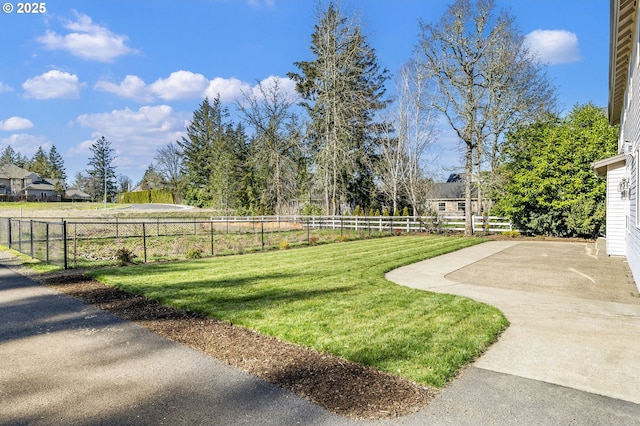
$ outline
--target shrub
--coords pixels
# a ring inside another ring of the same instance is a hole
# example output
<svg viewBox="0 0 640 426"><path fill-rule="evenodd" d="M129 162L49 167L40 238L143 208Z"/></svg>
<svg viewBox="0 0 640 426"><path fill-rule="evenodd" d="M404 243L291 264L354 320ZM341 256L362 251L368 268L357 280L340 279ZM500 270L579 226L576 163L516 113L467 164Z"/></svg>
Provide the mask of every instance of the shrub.
<svg viewBox="0 0 640 426"><path fill-rule="evenodd" d="M290 248L290 245L288 241L284 240L279 243L279 249L281 250L285 250Z"/></svg>
<svg viewBox="0 0 640 426"><path fill-rule="evenodd" d="M125 265L133 263L133 259L135 256L132 251L125 247L120 247L116 252L115 257L119 266L125 266Z"/></svg>
<svg viewBox="0 0 640 426"><path fill-rule="evenodd" d="M186 258L191 259L199 259L202 257L203 251L199 248L191 248L193 249L189 249L186 253Z"/></svg>
<svg viewBox="0 0 640 426"><path fill-rule="evenodd" d="M515 230L509 230L507 231L502 232L503 237L504 236L511 237L517 237L521 235L519 231Z"/></svg>

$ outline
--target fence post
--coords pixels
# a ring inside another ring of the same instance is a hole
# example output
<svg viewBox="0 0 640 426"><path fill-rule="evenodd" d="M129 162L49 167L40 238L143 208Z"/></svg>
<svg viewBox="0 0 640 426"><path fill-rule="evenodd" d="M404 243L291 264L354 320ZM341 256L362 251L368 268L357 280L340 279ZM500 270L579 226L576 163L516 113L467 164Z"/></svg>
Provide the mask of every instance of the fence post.
<svg viewBox="0 0 640 426"><path fill-rule="evenodd" d="M213 223L214 222L210 221L210 230L211 248L211 256L214 256L214 238L213 227Z"/></svg>
<svg viewBox="0 0 640 426"><path fill-rule="evenodd" d="M261 241L262 251L264 251L264 245L265 247L264 238L264 217L262 217L260 222L261 224Z"/></svg>
<svg viewBox="0 0 640 426"><path fill-rule="evenodd" d="M62 221L63 247L63 254L64 270L68 269L68 260L67 247L68 249L67 240L67 225L66 221Z"/></svg>
<svg viewBox="0 0 640 426"><path fill-rule="evenodd" d="M30 223L30 255L33 259L34 257L34 251L33 246L34 242L33 235L33 221L31 218Z"/></svg>
<svg viewBox="0 0 640 426"><path fill-rule="evenodd" d="M147 257L146 238L146 231L145 222L142 223L143 243L143 254L144 258L143 262L146 263L147 261Z"/></svg>
<svg viewBox="0 0 640 426"><path fill-rule="evenodd" d="M310 244L310 223L311 222L307 221L307 240L309 246Z"/></svg>
<svg viewBox="0 0 640 426"><path fill-rule="evenodd" d="M45 253L46 263L49 263L49 222L45 223Z"/></svg>
<svg viewBox="0 0 640 426"><path fill-rule="evenodd" d="M12 219L10 218L7 219L8 223L8 244L9 248L12 248Z"/></svg>
<svg viewBox="0 0 640 426"><path fill-rule="evenodd" d="M73 254L74 266L78 265L77 264L77 223L74 223L73 248Z"/></svg>

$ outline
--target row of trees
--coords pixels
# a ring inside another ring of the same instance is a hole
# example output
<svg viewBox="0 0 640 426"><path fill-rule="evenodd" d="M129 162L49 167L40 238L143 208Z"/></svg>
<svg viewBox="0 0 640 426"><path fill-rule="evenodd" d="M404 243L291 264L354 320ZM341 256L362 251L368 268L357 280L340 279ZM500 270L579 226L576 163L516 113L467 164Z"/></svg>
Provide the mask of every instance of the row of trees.
<svg viewBox="0 0 640 426"><path fill-rule="evenodd" d="M385 96L385 86L390 77L388 71L380 66L375 50L369 45L358 23L343 15L337 6L332 3L320 13L311 41L313 60L296 62L297 71L287 75L296 83L297 99L284 91L276 80L260 84L256 93L246 93L238 106L242 122L234 123L229 120L229 112L217 98L211 101L206 99L194 113L185 138L160 149L144 180L156 181L159 176L166 186L184 196L186 202L201 206L258 213L287 213L302 208L336 214L353 211L356 207L367 210L389 208L393 213L409 205L415 214L424 209L427 183L424 160L429 143L433 141L433 120L427 96L427 80L417 78L417 66L407 66L396 80L399 96L393 101Z"/></svg>
<svg viewBox="0 0 640 426"><path fill-rule="evenodd" d="M574 225L535 226L551 213L537 213L541 219L525 219L536 207L515 195L520 191L536 192L516 184L534 157L559 173L588 178L590 161L598 160L612 143L615 129L603 123L602 111L591 105L577 107L566 120L557 116L555 89L550 83L545 66L528 50L511 14L496 8L493 0L456 0L437 23L420 23L421 33L414 56L395 77L395 99L385 98L385 86L391 76L380 66L374 49L368 44L358 22L348 19L333 2L320 12L311 40L312 60L295 62L298 71L287 74L295 83L302 112L275 80L269 85L259 84L258 94L248 93L238 105L242 121L234 124L219 99L204 99L187 130L187 138L160 148L143 181L166 187L192 204L226 210L260 213L286 213L305 205L332 215L359 209L389 209L392 213L409 206L414 214L423 213L430 183L426 154L437 141L436 122L442 118L462 143L466 206L472 206L471 197L498 199L499 211L514 217L517 223L530 231L570 235L599 232L603 205L602 182L592 181L581 188L575 184L571 191L580 201L565 199L558 216ZM606 128L607 138L597 131L581 138L581 144L553 141L552 132L568 137L576 134L559 130L578 117L593 116L588 122ZM568 157L536 158L541 147L529 141L532 129L541 129L549 146L571 146L582 160L559 164ZM577 216L566 212L572 210L591 217L591 225L577 224ZM482 202L478 213L466 208L466 215L485 212ZM549 203L550 208L558 208L559 203ZM536 180L524 178L529 184Z"/></svg>
<svg viewBox="0 0 640 426"><path fill-rule="evenodd" d="M0 155L0 165L12 164L36 173L43 178L59 179L63 183L66 179L66 175L63 158L58 152L54 144L46 153L42 147L39 147L33 157L29 158L16 151L9 145L4 149Z"/></svg>
<svg viewBox="0 0 640 426"><path fill-rule="evenodd" d="M542 64L527 49L511 15L496 9L493 0L458 0L450 6L440 22L433 24L421 23L422 31L413 60L396 77L396 98L393 102L385 96L385 85L390 77L388 71L380 66L375 51L368 43L358 22L348 19L333 2L320 12L311 40L312 60L295 62L298 71L287 74L294 82L306 115L305 121L294 113L294 100L287 98L277 84L267 87L259 86L259 96L248 95L238 104L244 122L236 125L228 121L228 111L216 100L202 102L187 130L188 137L176 143L183 156L186 202L226 209L246 208L255 211L282 213L295 201L304 199L317 204L327 214L337 214L348 209L390 206L393 211L409 205L416 214L422 210L428 182L424 157L434 138L435 113L439 113L463 143L467 206L471 204L473 185L481 194L496 189L498 163L506 130L533 122L551 111L555 104L555 96ZM246 136L245 127L250 129L251 137Z"/></svg>
<svg viewBox="0 0 640 426"><path fill-rule="evenodd" d="M455 0L437 23L420 23L421 33L412 58L395 77L395 99L387 98L385 89L391 78L388 71L381 66L359 23L343 14L333 2L320 11L311 40L311 60L293 63L298 70L287 74L295 83L297 98L285 91L277 79L258 84L258 90L246 93L237 105L240 121L234 122L218 97L204 100L194 113L184 138L159 148L140 185L144 189L169 189L176 200L229 213L279 214L321 212L336 215L357 209L395 212L410 207L413 214L423 214L430 187L428 153L437 140L437 126L454 131L462 145L466 206L472 206L472 198L497 200L497 210L512 217L520 227L534 232L562 235L596 234L602 228L604 189L590 173L590 163L615 150L615 129L608 125L602 111L592 105L579 106L564 120L555 113L556 97L544 65L528 50L511 14L497 9L493 0ZM94 143L87 173L76 176L76 184L95 196L130 189L131 181L122 176L117 186L110 143L103 138ZM477 213L467 207L467 235L472 233L470 215L486 211L482 202Z"/></svg>

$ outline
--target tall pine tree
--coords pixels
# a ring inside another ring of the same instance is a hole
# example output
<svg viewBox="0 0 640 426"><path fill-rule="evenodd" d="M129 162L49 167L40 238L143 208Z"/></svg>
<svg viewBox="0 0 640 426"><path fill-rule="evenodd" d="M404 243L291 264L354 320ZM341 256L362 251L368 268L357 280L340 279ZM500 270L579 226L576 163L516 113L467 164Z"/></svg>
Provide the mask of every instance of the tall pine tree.
<svg viewBox="0 0 640 426"><path fill-rule="evenodd" d="M116 184L116 177L115 168L113 165L114 155L114 151L111 147L111 143L103 136L91 145L90 150L92 155L88 163L89 167L87 171L90 177L88 192L96 200L103 198L105 203L117 193Z"/></svg>
<svg viewBox="0 0 640 426"><path fill-rule="evenodd" d="M377 136L380 130L375 120L375 113L386 106L384 84L388 77L387 69L381 69L374 49L370 47L361 31L359 25L349 22L334 3L330 3L327 9L321 13L312 36L311 51L316 58L312 61L305 61L294 63L300 70L300 74L294 73L287 74L296 82L296 89L302 97L310 118L309 135L313 151L317 182L322 189L325 209L330 214L340 213L343 207L370 204L373 177L371 172L379 140Z"/></svg>
<svg viewBox="0 0 640 426"><path fill-rule="evenodd" d="M244 136L239 134L231 122L227 120L229 114L227 108L223 107L219 95L210 103L207 97L193 114L193 118L187 129L187 137L177 142L183 153L184 157L182 165L186 183L185 199L187 203L201 207L205 206L227 211L234 210L239 207L237 192L240 182L238 178L237 155L238 149L236 145L244 143Z"/></svg>
<svg viewBox="0 0 640 426"><path fill-rule="evenodd" d="M48 164L49 168L47 173L47 177L62 180L62 182L66 182L66 175L63 158L58 152L56 146L52 145L49 151L48 156Z"/></svg>

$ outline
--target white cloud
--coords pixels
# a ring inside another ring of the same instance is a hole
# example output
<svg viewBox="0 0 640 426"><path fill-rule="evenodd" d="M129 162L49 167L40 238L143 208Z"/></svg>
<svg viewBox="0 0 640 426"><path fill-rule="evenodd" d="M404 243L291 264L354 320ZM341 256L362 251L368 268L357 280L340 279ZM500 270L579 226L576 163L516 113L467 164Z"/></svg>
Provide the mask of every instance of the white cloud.
<svg viewBox="0 0 640 426"><path fill-rule="evenodd" d="M134 75L127 75L123 81L119 84L106 81L101 81L97 82L94 88L103 91L113 93L119 96L136 100L142 102L150 102L154 100L154 98L146 84L142 79Z"/></svg>
<svg viewBox="0 0 640 426"><path fill-rule="evenodd" d="M2 82L0 82L0 93L7 92L9 92L13 90L11 87L6 84Z"/></svg>
<svg viewBox="0 0 640 426"><path fill-rule="evenodd" d="M222 103L233 102L242 98L242 93L250 91L252 88L250 84L235 78L226 79L218 77L210 81L209 86L206 88L205 95L210 99L216 98L219 94Z"/></svg>
<svg viewBox="0 0 640 426"><path fill-rule="evenodd" d="M170 74L169 78L163 79L159 79L150 85L151 91L163 100L189 99L193 98L202 97L202 95L209 84L208 80L204 75L193 73L189 71L180 70Z"/></svg>
<svg viewBox="0 0 640 426"><path fill-rule="evenodd" d="M578 38L576 34L565 30L543 30L539 29L529 33L525 37L525 42L532 53L537 54L541 61L552 65L557 64L576 62L581 60L578 42Z"/></svg>
<svg viewBox="0 0 640 426"><path fill-rule="evenodd" d="M30 98L41 99L68 98L78 98L80 89L84 84L80 83L77 75L57 70L51 70L41 75L29 79L24 82L22 86L26 92L26 96Z"/></svg>
<svg viewBox="0 0 640 426"><path fill-rule="evenodd" d="M151 102L157 99L168 101L191 99L202 99L206 97L213 99L219 95L222 103L230 103L243 99L243 93L250 93L257 97L261 96L257 84L253 85L235 78L225 78L217 77L211 80L207 79L204 75L183 70L179 70L170 74L167 78L161 78L150 84L146 84L140 77L133 75L128 75L118 84L107 81L100 81L95 84L94 89L115 94L122 97L136 100L140 102ZM295 82L286 77L270 76L260 82L263 86L268 87L277 82L282 93L296 100L298 95L295 90Z"/></svg>
<svg viewBox="0 0 640 426"><path fill-rule="evenodd" d="M128 54L137 53L137 51L127 46L128 37L124 35L115 34L105 27L95 24L89 16L75 12L76 21L68 21L62 26L71 32L61 35L51 30L46 31L44 35L37 38L37 41L43 44L45 48L52 50L62 50L67 51L73 55L84 59L105 62L111 62L116 58Z"/></svg>
<svg viewBox="0 0 640 426"><path fill-rule="evenodd" d="M42 147L46 151L50 149L52 145L50 141L46 137L28 134L13 134L8 137L0 139L0 148L3 149L10 145L15 150L28 157L32 156L37 151L38 147Z"/></svg>
<svg viewBox="0 0 640 426"><path fill-rule="evenodd" d="M299 96L295 88L295 82L287 77L281 77L272 75L262 80L259 84L269 93L269 89L273 87L277 83L281 95L290 100L294 102L299 98ZM257 98L261 98L262 94L260 91L258 83L252 89L252 95Z"/></svg>
<svg viewBox="0 0 640 426"><path fill-rule="evenodd" d="M175 112L170 106L164 105L157 106L144 106L136 110L125 109L102 113L81 115L74 122L80 125L92 129L91 140L84 141L68 152L70 156L82 155L88 156L91 145L102 136L111 142L116 158L114 166L124 169L117 172L132 175L141 175L147 167L152 162L158 148L185 136L185 124L190 114Z"/></svg>
<svg viewBox="0 0 640 426"><path fill-rule="evenodd" d="M29 120L21 117L13 116L4 121L0 120L0 130L7 131L14 131L28 129L33 127L33 123Z"/></svg>

